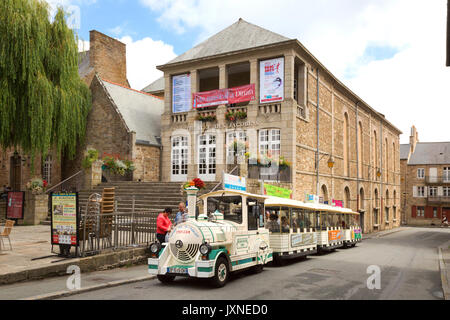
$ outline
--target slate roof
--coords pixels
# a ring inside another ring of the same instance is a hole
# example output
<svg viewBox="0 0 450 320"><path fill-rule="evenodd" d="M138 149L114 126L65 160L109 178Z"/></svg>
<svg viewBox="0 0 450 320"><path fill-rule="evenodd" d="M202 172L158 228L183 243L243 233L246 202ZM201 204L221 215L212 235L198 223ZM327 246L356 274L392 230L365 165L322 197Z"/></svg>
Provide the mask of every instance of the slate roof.
<svg viewBox="0 0 450 320"><path fill-rule="evenodd" d="M401 144L400 147L400 160L407 160L409 155L410 149L410 144Z"/></svg>
<svg viewBox="0 0 450 320"><path fill-rule="evenodd" d="M161 77L143 89L141 90L144 92L151 93L155 92L164 91L165 87L165 82L164 77Z"/></svg>
<svg viewBox="0 0 450 320"><path fill-rule="evenodd" d="M164 101L158 97L109 82L105 80L100 80L112 99L130 131L136 132L136 139L138 143L161 146L161 142L160 138L161 134L161 116L164 111Z"/></svg>
<svg viewBox="0 0 450 320"><path fill-rule="evenodd" d="M438 164L450 164L450 142L432 142L428 143L417 143L414 153L412 154L408 163L410 165L415 165Z"/></svg>
<svg viewBox="0 0 450 320"><path fill-rule="evenodd" d="M227 28L212 36L206 40L167 63L168 64L176 63L210 56L241 50L262 46L285 41L292 39L290 39L278 34L255 25L247 22L240 18L238 21Z"/></svg>

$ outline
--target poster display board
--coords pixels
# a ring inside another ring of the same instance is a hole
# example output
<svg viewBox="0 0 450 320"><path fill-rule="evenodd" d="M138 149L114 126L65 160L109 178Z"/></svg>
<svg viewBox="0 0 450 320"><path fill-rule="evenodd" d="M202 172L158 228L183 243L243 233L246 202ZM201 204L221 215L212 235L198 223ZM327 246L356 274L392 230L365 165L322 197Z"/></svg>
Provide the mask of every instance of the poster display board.
<svg viewBox="0 0 450 320"><path fill-rule="evenodd" d="M306 194L305 201L307 203L312 203L319 204L320 202L320 197L316 195L308 194Z"/></svg>
<svg viewBox="0 0 450 320"><path fill-rule="evenodd" d="M24 219L24 208L25 192L8 192L7 199L7 207L6 218L9 219Z"/></svg>
<svg viewBox="0 0 450 320"><path fill-rule="evenodd" d="M185 74L172 77L172 99L173 113L177 113L186 112L190 111L191 105L191 79L190 74Z"/></svg>
<svg viewBox="0 0 450 320"><path fill-rule="evenodd" d="M342 209L343 205L343 204L341 200L337 200L333 199L332 201L332 205L336 207L341 207Z"/></svg>
<svg viewBox="0 0 450 320"><path fill-rule="evenodd" d="M52 226L51 231L52 235L51 240L51 244L77 246L78 244L78 225L79 221L78 206L78 193L51 193L51 224Z"/></svg>
<svg viewBox="0 0 450 320"><path fill-rule="evenodd" d="M260 103L265 103L280 102L284 100L284 89L285 85L284 80L284 58L277 58L275 59L266 60L260 62Z"/></svg>
<svg viewBox="0 0 450 320"><path fill-rule="evenodd" d="M226 174L224 174L224 179L223 183L225 191L226 190L231 190L246 191L246 179L243 177Z"/></svg>
<svg viewBox="0 0 450 320"><path fill-rule="evenodd" d="M267 184L264 184L264 194L270 196L280 197L281 198L292 199L292 190L279 187Z"/></svg>

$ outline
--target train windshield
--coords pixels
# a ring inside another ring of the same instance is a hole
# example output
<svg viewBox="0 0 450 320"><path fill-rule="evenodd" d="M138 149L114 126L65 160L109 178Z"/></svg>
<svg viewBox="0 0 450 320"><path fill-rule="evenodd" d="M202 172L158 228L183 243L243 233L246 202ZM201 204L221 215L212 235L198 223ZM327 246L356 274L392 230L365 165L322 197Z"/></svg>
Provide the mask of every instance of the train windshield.
<svg viewBox="0 0 450 320"><path fill-rule="evenodd" d="M219 196L215 197L209 197L207 200L207 212L210 214L217 210L224 215L224 220L232 221L238 223L242 224L242 196Z"/></svg>

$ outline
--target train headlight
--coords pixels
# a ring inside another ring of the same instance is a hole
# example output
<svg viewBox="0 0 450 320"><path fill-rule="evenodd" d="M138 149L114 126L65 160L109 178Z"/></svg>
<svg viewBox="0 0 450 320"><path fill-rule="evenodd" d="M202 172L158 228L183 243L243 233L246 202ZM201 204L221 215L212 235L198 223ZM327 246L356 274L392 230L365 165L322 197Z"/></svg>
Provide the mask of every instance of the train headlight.
<svg viewBox="0 0 450 320"><path fill-rule="evenodd" d="M211 246L209 244L205 243L201 245L199 249L200 253L205 256L209 254L211 251Z"/></svg>
<svg viewBox="0 0 450 320"><path fill-rule="evenodd" d="M150 247L150 252L155 255L161 250L161 245L158 243L153 243Z"/></svg>

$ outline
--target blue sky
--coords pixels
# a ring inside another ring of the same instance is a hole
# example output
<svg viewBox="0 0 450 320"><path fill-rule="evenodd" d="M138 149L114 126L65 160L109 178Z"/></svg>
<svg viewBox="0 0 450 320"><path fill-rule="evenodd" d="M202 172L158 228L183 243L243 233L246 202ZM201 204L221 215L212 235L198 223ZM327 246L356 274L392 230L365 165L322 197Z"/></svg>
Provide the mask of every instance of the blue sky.
<svg viewBox="0 0 450 320"><path fill-rule="evenodd" d="M99 0L94 3L85 3L87 2L75 3L81 8L81 28L77 31L81 40L89 40L89 31L94 29L107 34L113 37L121 38L123 36L130 36L134 39L141 39L146 37L150 37L154 40L162 40L168 44L174 45L174 50L177 55L182 53L191 47L196 38L195 33L188 33L181 36L174 34L171 30L161 26L157 21L158 15L139 1L119 0Z"/></svg>
<svg viewBox="0 0 450 320"><path fill-rule="evenodd" d="M209 37L236 22L239 18L290 38L296 38L343 83L376 110L385 115L388 120L405 133L401 138L402 143L407 143L410 129L413 124L418 128L420 141L450 141L450 133L446 130L450 111L450 68L445 68L446 18L446 0L314 0L151 0L46 0L67 6L74 5L80 8L80 28L78 32L81 39L89 41L89 30L95 29L127 44L127 73L131 86L136 89L141 89L163 75L155 67L169 61Z"/></svg>

